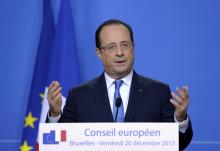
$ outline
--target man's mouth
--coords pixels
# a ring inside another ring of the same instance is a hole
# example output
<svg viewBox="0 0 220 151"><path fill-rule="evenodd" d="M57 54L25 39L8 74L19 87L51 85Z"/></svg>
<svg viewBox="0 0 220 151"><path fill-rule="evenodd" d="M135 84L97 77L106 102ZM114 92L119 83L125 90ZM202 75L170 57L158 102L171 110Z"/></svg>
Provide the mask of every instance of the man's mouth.
<svg viewBox="0 0 220 151"><path fill-rule="evenodd" d="M118 65L121 65L125 63L127 61L123 60L118 61L114 62Z"/></svg>

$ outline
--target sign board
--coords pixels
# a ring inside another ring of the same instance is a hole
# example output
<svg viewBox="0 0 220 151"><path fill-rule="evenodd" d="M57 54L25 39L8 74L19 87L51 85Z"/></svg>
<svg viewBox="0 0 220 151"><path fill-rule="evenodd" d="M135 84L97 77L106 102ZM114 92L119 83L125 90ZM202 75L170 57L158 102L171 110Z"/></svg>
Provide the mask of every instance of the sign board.
<svg viewBox="0 0 220 151"><path fill-rule="evenodd" d="M40 123L39 140L39 147L40 151L179 151L179 132L177 123Z"/></svg>

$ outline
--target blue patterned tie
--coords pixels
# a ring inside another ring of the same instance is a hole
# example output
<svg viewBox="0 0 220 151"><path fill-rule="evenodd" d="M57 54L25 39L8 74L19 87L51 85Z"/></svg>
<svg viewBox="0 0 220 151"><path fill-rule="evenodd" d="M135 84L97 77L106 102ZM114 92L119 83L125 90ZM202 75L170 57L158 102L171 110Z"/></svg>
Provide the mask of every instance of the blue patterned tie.
<svg viewBox="0 0 220 151"><path fill-rule="evenodd" d="M114 95L113 110L113 116L115 121L116 110L117 111L116 103L116 99L121 97L120 94L120 90L119 92L120 88L121 84L122 86L123 81L121 80L117 80L113 83L115 83L115 91ZM124 122L124 114L123 101L118 109L118 113L116 122Z"/></svg>

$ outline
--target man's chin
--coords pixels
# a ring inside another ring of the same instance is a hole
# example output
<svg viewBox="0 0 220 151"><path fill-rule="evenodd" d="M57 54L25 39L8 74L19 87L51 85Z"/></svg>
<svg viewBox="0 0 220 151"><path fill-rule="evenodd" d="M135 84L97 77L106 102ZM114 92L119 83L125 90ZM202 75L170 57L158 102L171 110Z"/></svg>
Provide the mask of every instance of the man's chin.
<svg viewBox="0 0 220 151"><path fill-rule="evenodd" d="M117 69L115 73L118 75L123 76L127 76L125 75L129 74L129 71L126 69Z"/></svg>

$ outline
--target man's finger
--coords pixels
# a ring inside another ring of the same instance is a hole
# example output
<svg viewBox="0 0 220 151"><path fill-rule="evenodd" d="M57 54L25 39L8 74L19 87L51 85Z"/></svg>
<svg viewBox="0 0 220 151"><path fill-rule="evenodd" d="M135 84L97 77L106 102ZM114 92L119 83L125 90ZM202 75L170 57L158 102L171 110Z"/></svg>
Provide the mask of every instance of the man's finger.
<svg viewBox="0 0 220 151"><path fill-rule="evenodd" d="M170 99L170 102L177 108L181 108L181 106L178 102L173 99Z"/></svg>
<svg viewBox="0 0 220 151"><path fill-rule="evenodd" d="M49 93L53 93L56 89L60 87L60 84L56 81L54 81L51 86L52 87L49 87L48 91Z"/></svg>
<svg viewBox="0 0 220 151"><path fill-rule="evenodd" d="M186 99L186 95L183 89L181 89L178 87L177 86L176 90L179 96L184 100Z"/></svg>
<svg viewBox="0 0 220 151"><path fill-rule="evenodd" d="M189 87L186 85L184 85L183 88L184 93L188 96L189 94Z"/></svg>
<svg viewBox="0 0 220 151"><path fill-rule="evenodd" d="M55 81L52 81L49 87L48 86L48 91L47 98L49 102L49 103L53 103L53 100L54 98L58 92L56 91L59 91L60 87L61 89L59 82Z"/></svg>
<svg viewBox="0 0 220 151"><path fill-rule="evenodd" d="M61 93L58 93L54 99L54 102L59 103L63 102L60 100L62 100L61 97L62 99L61 95L62 97Z"/></svg>
<svg viewBox="0 0 220 151"><path fill-rule="evenodd" d="M61 93L61 87L57 88L52 94L52 98L55 99L58 94Z"/></svg>
<svg viewBox="0 0 220 151"><path fill-rule="evenodd" d="M181 106L183 103L183 101L181 97L177 95L173 92L171 94L173 98L174 101L177 101Z"/></svg>
<svg viewBox="0 0 220 151"><path fill-rule="evenodd" d="M61 105L60 105L62 102L62 95L63 94L59 93L51 100L50 101L49 105L53 108L56 108L57 106L61 107Z"/></svg>
<svg viewBox="0 0 220 151"><path fill-rule="evenodd" d="M55 81L52 81L48 88L49 89L50 89L55 85Z"/></svg>

